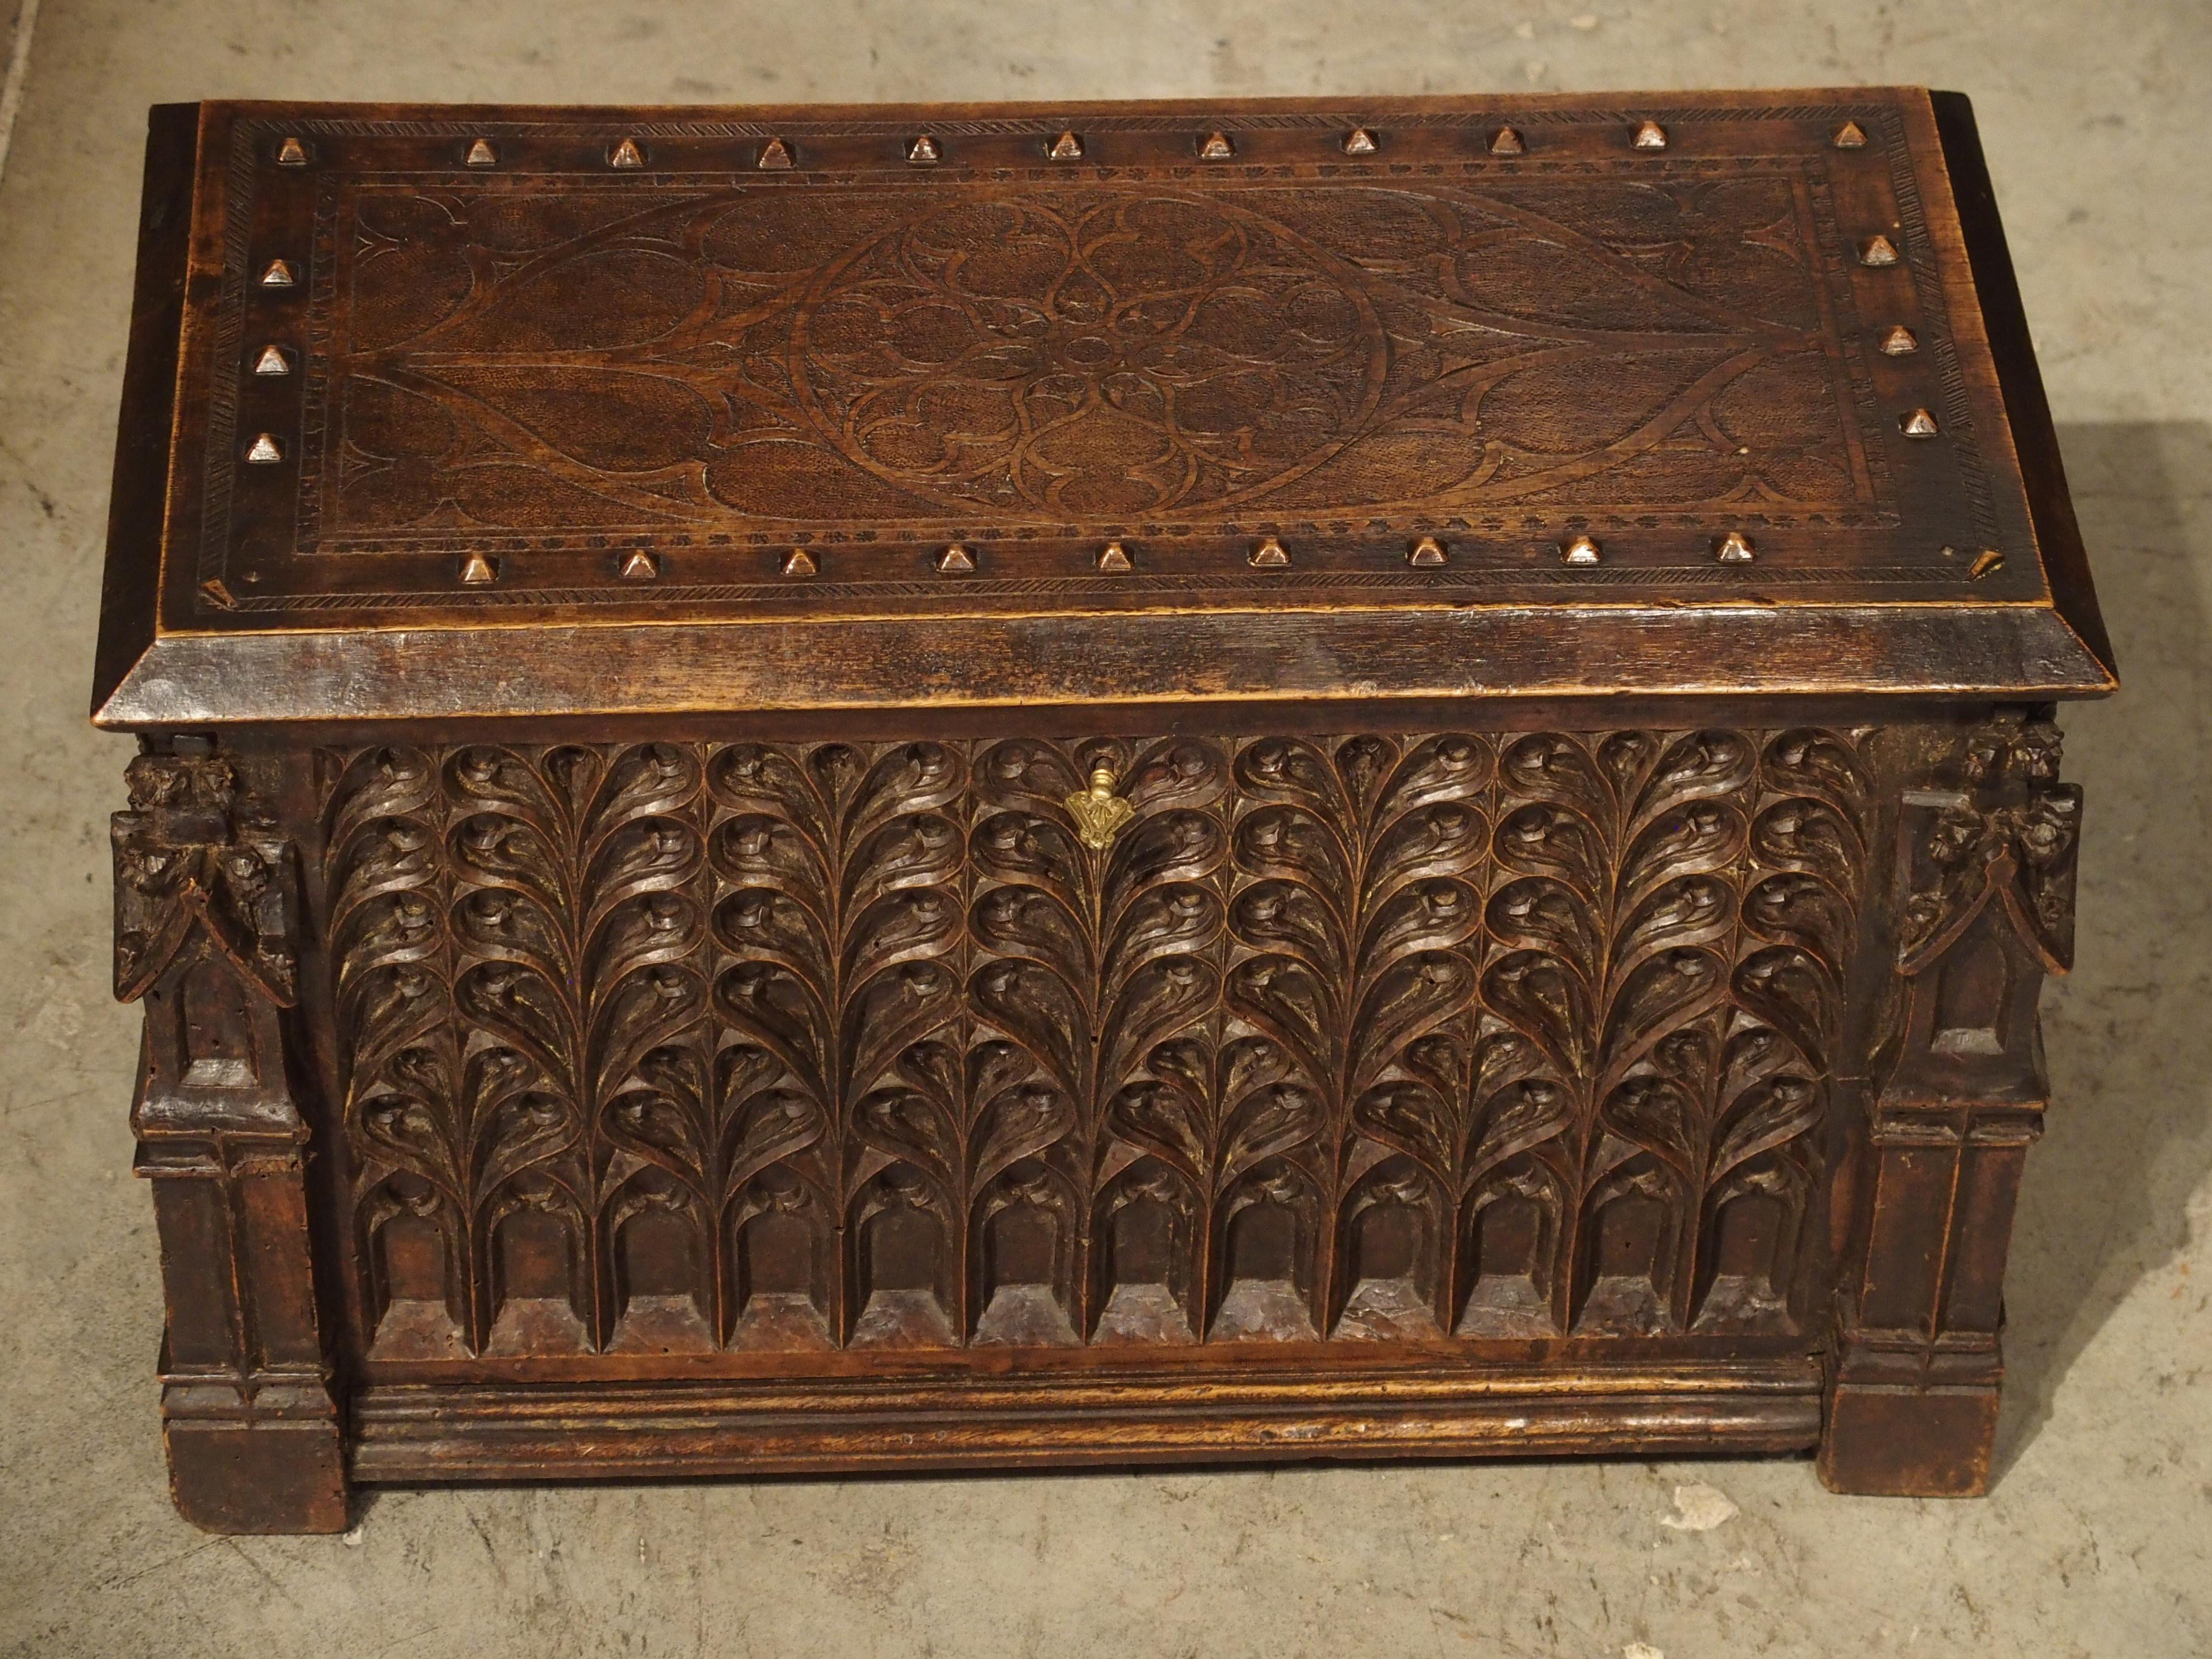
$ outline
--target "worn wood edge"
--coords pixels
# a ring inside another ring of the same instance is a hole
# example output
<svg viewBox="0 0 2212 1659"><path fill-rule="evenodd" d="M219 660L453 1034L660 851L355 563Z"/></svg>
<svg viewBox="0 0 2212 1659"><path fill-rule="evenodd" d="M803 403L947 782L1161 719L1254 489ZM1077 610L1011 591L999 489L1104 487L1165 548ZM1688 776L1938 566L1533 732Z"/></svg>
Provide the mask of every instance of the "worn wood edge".
<svg viewBox="0 0 2212 1659"><path fill-rule="evenodd" d="M2117 689L2117 659L2100 611L2084 544L2066 481L2061 451L1971 100L1964 93L1935 92L1929 94L1948 179L2014 444L2045 574L2057 611Z"/></svg>
<svg viewBox="0 0 2212 1659"><path fill-rule="evenodd" d="M1343 701L1598 699L1659 690L1675 696L1894 696L2064 699L2104 696L2114 688L2111 672L2047 605L1911 607L1843 605L1703 612L1670 606L1604 612L1613 647L1600 661L1596 614L1561 610L1475 609L1395 616L1382 623L1332 614L1158 616L1136 629L1085 617L839 624L832 644L807 626L721 623L539 628L524 653L504 628L170 636L155 640L94 714L96 726L121 731L235 724L708 714L743 710L850 714L1076 707ZM437 673L410 673L434 651Z"/></svg>
<svg viewBox="0 0 2212 1659"><path fill-rule="evenodd" d="M161 556L165 533L192 211L199 106L172 103L149 109L129 343L121 391L92 702L95 716L140 662L157 635Z"/></svg>
<svg viewBox="0 0 2212 1659"><path fill-rule="evenodd" d="M1670 696L1662 692L1620 692L1601 698L1527 697L1485 701L1356 698L1266 703L1228 700L1199 704L1126 704L1115 701L1019 708L961 708L884 713L837 724L847 734L959 742L1002 739L1016 720L1022 736L1048 740L1184 737L1236 739L1260 734L1314 737L1358 730L1449 731L1508 735L1541 730L1686 729L1706 726L1827 727L1968 722L1986 719L2004 700L1991 696L1765 696L1741 691L1724 696ZM223 747L235 754L290 755L302 744L346 750L394 743L454 746L487 739L510 744L787 742L818 740L828 721L805 710L732 709L577 717L506 717L494 723L459 719L325 720L307 731L280 724L233 723L222 727Z"/></svg>
<svg viewBox="0 0 2212 1659"><path fill-rule="evenodd" d="M1019 1379L754 1385L366 1386L353 1401L352 1478L367 1482L912 1471L1142 1463L1619 1453L1796 1452L1814 1448L1822 1423L1819 1361L1798 1356L1764 1362L1580 1370L1482 1369L1420 1378L1356 1376L1195 1383L1134 1377L1097 1386Z"/></svg>
<svg viewBox="0 0 2212 1659"><path fill-rule="evenodd" d="M626 104L426 103L421 100L210 100L205 107L234 117L327 116L340 110L352 118L374 120L435 111L442 119L495 118L507 124L553 121L641 124L660 118L824 120L834 111L836 125L848 130L859 123L895 123L925 115L1051 121L1081 116L1189 115L1228 118L1242 114L1479 114L1492 111L1566 111L1582 116L1615 114L1626 120L1703 109L1740 111L1751 106L1875 108L1929 95L1924 85L1771 87L1552 93L1332 94L1309 96L976 101Z"/></svg>

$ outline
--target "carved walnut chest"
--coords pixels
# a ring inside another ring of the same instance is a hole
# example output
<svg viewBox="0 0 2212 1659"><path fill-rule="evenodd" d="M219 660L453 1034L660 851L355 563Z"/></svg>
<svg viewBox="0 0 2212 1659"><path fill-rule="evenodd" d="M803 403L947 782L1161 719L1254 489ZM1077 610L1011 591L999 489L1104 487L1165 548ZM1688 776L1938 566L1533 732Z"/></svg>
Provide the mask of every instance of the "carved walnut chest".
<svg viewBox="0 0 2212 1659"><path fill-rule="evenodd" d="M2046 1102L2035 1003L2069 959L2080 793L2060 781L2052 704L2116 683L1971 114L1957 96L1865 89L1735 95L663 111L200 104L153 112L94 717L140 739L114 829L117 991L146 1010L134 1122L158 1218L168 1321L159 1369L175 1500L217 1531L338 1529L350 1483L1559 1451L1810 1451L1841 1491L1970 1494L1988 1480L2011 1205Z"/></svg>

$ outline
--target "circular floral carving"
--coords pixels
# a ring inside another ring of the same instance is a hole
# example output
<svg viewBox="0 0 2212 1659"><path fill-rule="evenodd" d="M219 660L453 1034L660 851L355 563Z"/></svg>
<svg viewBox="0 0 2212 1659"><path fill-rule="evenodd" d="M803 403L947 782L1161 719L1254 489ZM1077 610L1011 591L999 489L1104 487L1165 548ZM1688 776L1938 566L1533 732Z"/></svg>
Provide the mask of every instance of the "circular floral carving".
<svg viewBox="0 0 2212 1659"><path fill-rule="evenodd" d="M1360 430L1381 391L1388 347L1370 302L1347 270L1281 225L1219 201L1103 191L936 206L870 240L825 270L801 301L792 337L793 387L830 441L875 476L944 505L1113 518L1228 505L1262 494L1326 460Z"/></svg>

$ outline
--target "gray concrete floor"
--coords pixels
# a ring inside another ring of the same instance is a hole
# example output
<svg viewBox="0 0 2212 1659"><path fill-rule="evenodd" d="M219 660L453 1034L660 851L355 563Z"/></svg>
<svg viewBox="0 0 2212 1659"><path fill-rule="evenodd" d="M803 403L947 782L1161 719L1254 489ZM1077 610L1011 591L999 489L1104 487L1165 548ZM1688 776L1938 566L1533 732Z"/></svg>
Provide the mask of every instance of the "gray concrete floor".
<svg viewBox="0 0 2212 1659"><path fill-rule="evenodd" d="M1212 4L884 0L478 0L278 4L273 0L43 0L0 198L0 1647L24 1655L1048 1654L1420 1653L1582 1656L1881 1654L2198 1655L2212 1652L2212 1139L2205 700L2212 559L2212 204L2203 127L2212 100L2212 9L2201 0L1868 4L1221 0ZM2069 713L2069 771L2089 792L2078 969L2045 1003L2057 1108L2028 1174L2014 1266L2002 1485L1984 1503L1882 1502L1826 1497L1802 1462L1524 1465L384 1494L349 1539L211 1540L168 1508L149 1373L160 1319L148 1194L130 1178L125 1105L137 1021L107 1001L106 829L128 746L85 725L109 458L125 332L144 106L203 96L654 101L1030 97L1851 83L1934 82L1975 95L2128 690L2118 702Z"/></svg>

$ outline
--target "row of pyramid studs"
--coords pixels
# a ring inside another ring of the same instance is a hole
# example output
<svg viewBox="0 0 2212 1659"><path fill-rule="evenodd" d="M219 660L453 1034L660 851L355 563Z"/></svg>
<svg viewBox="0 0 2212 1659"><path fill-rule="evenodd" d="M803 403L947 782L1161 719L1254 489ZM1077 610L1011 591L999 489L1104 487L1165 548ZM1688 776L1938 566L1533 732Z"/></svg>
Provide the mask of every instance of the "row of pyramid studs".
<svg viewBox="0 0 2212 1659"><path fill-rule="evenodd" d="M486 586L496 582L501 573L498 558L478 551L463 555L458 565L458 579L466 586ZM634 549L617 556L616 574L624 580L651 581L661 575L660 562L647 550ZM981 553L966 544L953 544L941 550L933 562L939 573L948 575L971 574L980 568ZM1411 543L1406 553L1407 564L1414 568L1437 568L1448 565L1451 553L1447 543L1425 535ZM1754 543L1740 531L1730 531L1712 542L1713 554L1718 562L1729 565L1751 564L1756 556ZM1278 537L1267 535L1255 543L1248 553L1248 562L1257 569L1291 568L1294 558ZM1601 543L1583 534L1556 544L1563 563L1577 568L1602 563ZM1126 543L1116 538L1105 544L1094 556L1095 568L1104 573L1127 573L1135 568L1134 555ZM788 578L806 579L820 574L821 562L810 550L792 549L780 562L781 574Z"/></svg>
<svg viewBox="0 0 2212 1659"><path fill-rule="evenodd" d="M783 138L772 137L762 146L754 165L760 170L786 170L796 165L797 146ZM618 170L643 169L647 164L647 150L636 138L625 136L607 150L608 165ZM1233 135L1216 129L1194 139L1196 154L1203 161L1227 161L1237 154ZM1336 138L1341 151L1349 155L1374 155L1382 148L1382 137L1376 129L1361 126L1351 129ZM1670 138L1662 124L1647 118L1632 128L1629 142L1632 149L1647 152L1667 150ZM1048 159L1059 161L1080 161L1085 154L1083 137L1071 129L1042 142ZM1504 155L1525 153L1528 140L1522 130L1510 125L1498 126L1487 137L1486 146L1491 154ZM906 159L915 165L933 165L943 160L944 148L933 134L916 134L906 145ZM289 135L280 141L274 159L280 167L307 167L313 158L307 141ZM500 165L498 148L489 138L478 137L471 143L463 159L467 167L489 168ZM1869 142L1863 128L1849 120L1832 136L1838 149L1862 149Z"/></svg>
<svg viewBox="0 0 2212 1659"><path fill-rule="evenodd" d="M1871 269L1888 269L1901 266L1903 256L1896 240L1889 234L1877 233L1861 240L1856 250L1860 264ZM1939 434L1939 424L1933 412L1924 407L1914 407L1899 416L1899 428L1908 439L1929 440ZM1893 324L1885 330L1878 343L1880 350L1891 357L1909 355L1918 349L1918 340L1912 330L1902 324ZM1861 149L1866 145L1865 133L1854 123L1848 123L1834 139L1838 149ZM1978 567L1976 575L1988 574Z"/></svg>

